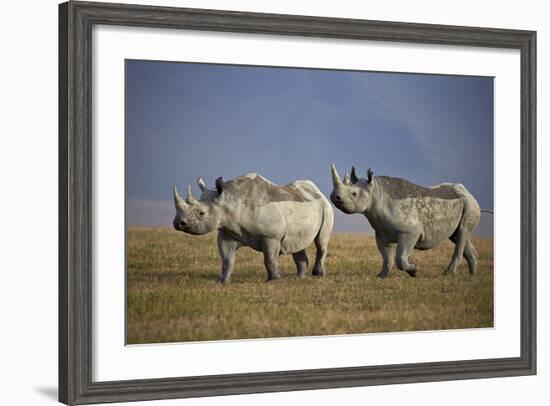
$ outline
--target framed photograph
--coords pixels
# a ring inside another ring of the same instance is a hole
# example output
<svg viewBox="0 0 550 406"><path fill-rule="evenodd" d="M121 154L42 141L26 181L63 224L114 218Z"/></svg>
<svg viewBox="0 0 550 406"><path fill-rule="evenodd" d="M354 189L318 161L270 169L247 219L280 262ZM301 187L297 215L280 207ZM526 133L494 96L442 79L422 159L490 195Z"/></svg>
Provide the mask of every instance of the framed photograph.
<svg viewBox="0 0 550 406"><path fill-rule="evenodd" d="M99 3L70 2L59 5L59 400L68 405L525 375L536 374L536 32L528 31Z"/></svg>

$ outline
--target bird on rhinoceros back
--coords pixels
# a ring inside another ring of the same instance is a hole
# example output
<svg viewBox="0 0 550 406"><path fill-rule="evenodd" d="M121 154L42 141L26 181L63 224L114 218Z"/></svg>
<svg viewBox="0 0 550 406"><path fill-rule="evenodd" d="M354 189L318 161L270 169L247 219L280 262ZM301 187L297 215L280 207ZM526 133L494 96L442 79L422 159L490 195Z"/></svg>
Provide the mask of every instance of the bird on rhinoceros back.
<svg viewBox="0 0 550 406"><path fill-rule="evenodd" d="M214 188L208 188L201 177L197 182L202 192L199 199L194 198L189 185L187 199L182 199L174 186L174 195L176 214L173 223L175 229L190 234L201 235L217 230L218 234L217 240L219 252L222 260L222 271L218 280L221 284L228 282L234 267L236 251L244 245L263 253L268 281L280 278L277 267L279 255L292 253L298 276L303 276L308 267L308 260L305 249L314 241L317 249L312 274L318 276L325 275L325 257L334 219L333 210L330 203L313 182L306 180L297 181L285 186L276 185L258 174L252 173L225 182L221 177L216 180Z"/></svg>
<svg viewBox="0 0 550 406"><path fill-rule="evenodd" d="M357 177L354 166L351 170L351 176L347 174L342 182L333 163L331 169L333 189L330 197L335 206L347 214L359 213L364 214L375 232L376 243L383 259L383 265L378 277L387 277L395 261L398 268L413 277L416 277L416 264L409 261L408 257L413 249L427 250L448 239L455 243L454 253L445 273L454 273L464 254L468 263L470 273L476 273L478 256L471 240L471 234L479 222L481 210L474 196L461 184L445 183L430 187L420 186L403 179L384 176L374 176L369 167L366 178Z"/></svg>

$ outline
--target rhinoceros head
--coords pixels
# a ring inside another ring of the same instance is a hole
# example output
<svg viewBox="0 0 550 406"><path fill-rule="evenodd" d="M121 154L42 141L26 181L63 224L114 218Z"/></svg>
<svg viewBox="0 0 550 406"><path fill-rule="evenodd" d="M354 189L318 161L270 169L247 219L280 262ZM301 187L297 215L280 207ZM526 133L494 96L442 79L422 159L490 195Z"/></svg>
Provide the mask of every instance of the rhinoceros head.
<svg viewBox="0 0 550 406"><path fill-rule="evenodd" d="M200 235L208 233L218 228L220 223L222 211L217 203L222 191L221 187L215 190L204 190L199 200L193 197L191 186L188 187L187 199L182 199L174 185L174 201L176 209L176 215L173 221L174 228L179 231L195 235ZM217 184L223 185L223 180L219 177ZM199 177L199 185L205 183Z"/></svg>
<svg viewBox="0 0 550 406"><path fill-rule="evenodd" d="M347 172L342 182L334 164L331 165L331 170L333 185L333 190L330 197L334 205L343 212L348 214L357 213L362 213L368 210L371 204L372 198L372 179L373 173L370 167L367 173L367 178L361 178L357 177L354 166L351 170L351 176Z"/></svg>

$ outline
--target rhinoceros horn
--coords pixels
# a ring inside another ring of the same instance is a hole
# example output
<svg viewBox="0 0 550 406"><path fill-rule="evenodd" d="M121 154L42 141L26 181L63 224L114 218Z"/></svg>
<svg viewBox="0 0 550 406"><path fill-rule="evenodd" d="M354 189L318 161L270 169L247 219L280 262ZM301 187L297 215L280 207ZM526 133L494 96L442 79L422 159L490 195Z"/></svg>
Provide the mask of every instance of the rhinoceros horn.
<svg viewBox="0 0 550 406"><path fill-rule="evenodd" d="M185 209L187 205L185 201L178 193L176 186L175 185L173 189L174 199L175 205L177 209L181 209L181 210Z"/></svg>
<svg viewBox="0 0 550 406"><path fill-rule="evenodd" d="M349 173L346 172L345 175L343 182L346 186L347 185L351 184L350 179L350 177Z"/></svg>
<svg viewBox="0 0 550 406"><path fill-rule="evenodd" d="M192 189L190 185L188 185L187 198L186 200L188 204L192 205L196 203L197 201L194 197L192 191Z"/></svg>
<svg viewBox="0 0 550 406"><path fill-rule="evenodd" d="M332 164L331 167L331 172L333 184L335 186L342 183L341 182L341 181L338 173L334 164Z"/></svg>

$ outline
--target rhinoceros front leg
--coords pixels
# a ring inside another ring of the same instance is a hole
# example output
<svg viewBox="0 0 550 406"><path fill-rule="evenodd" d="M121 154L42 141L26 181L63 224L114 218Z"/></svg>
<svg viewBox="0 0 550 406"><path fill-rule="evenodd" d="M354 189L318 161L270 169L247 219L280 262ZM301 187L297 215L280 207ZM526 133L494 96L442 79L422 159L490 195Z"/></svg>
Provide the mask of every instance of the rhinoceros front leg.
<svg viewBox="0 0 550 406"><path fill-rule="evenodd" d="M267 281L275 280L276 279L280 279L280 276L278 272L278 259L280 252L280 241L273 239L264 239L262 243L262 249L264 257L264 263L266 268L267 274Z"/></svg>
<svg viewBox="0 0 550 406"><path fill-rule="evenodd" d="M419 234L413 233L400 233L398 237L397 249L396 256L396 264L399 269L408 273L412 277L416 277L416 264L408 262L408 258L409 256L419 238Z"/></svg>
<svg viewBox="0 0 550 406"><path fill-rule="evenodd" d="M386 242L377 232L376 236L376 240L377 246L382 256L383 260L382 270L377 274L377 277L384 278L388 276L394 264L393 248L393 244Z"/></svg>
<svg viewBox="0 0 550 406"><path fill-rule="evenodd" d="M223 284L229 282L230 278L232 272L234 267L235 257L236 252L241 245L238 241L232 238L221 231L219 231L217 240L219 252L222 259L222 269L220 277L218 278L218 282Z"/></svg>

